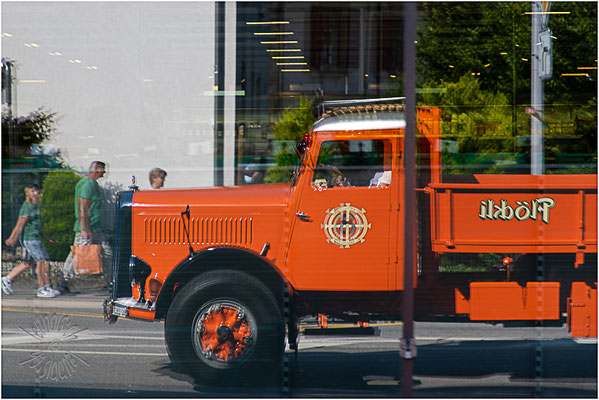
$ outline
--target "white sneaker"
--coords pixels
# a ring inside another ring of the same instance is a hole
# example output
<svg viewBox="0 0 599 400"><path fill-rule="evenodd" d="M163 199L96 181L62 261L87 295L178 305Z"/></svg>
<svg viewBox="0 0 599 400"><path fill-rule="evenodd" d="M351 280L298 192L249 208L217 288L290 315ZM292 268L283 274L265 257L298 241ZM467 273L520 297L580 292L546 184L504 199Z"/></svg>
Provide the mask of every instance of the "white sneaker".
<svg viewBox="0 0 599 400"><path fill-rule="evenodd" d="M37 292L37 297L44 298L51 298L55 297L54 293L51 292L46 290L46 288L39 288Z"/></svg>
<svg viewBox="0 0 599 400"><path fill-rule="evenodd" d="M5 277L2 277L1 282L2 289L5 294L10 295L14 292L13 291L11 281L7 280L9 279Z"/></svg>
<svg viewBox="0 0 599 400"><path fill-rule="evenodd" d="M60 291L53 289L50 285L46 285L44 288L46 291L54 294L54 296L58 296L62 293Z"/></svg>

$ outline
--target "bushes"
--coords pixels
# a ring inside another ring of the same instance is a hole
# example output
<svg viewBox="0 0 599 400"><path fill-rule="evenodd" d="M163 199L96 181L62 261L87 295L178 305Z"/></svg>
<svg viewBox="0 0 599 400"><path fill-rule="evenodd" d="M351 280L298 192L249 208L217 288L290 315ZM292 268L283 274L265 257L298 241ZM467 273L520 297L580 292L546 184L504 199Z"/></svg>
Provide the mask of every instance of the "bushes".
<svg viewBox="0 0 599 400"><path fill-rule="evenodd" d="M74 202L74 197L75 187L81 177L75 173L70 171L55 171L49 173L43 183L43 189L40 204L43 242L49 254L51 260L56 261L64 261L70 250L70 246L73 242L74 238L73 226L75 221ZM49 238L57 243L48 242Z"/></svg>

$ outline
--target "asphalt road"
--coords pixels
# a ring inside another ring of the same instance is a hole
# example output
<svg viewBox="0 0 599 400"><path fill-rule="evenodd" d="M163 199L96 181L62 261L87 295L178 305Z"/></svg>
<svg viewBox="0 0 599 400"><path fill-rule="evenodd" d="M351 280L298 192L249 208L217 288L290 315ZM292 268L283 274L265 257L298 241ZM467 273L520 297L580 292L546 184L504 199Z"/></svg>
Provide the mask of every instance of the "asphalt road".
<svg viewBox="0 0 599 400"><path fill-rule="evenodd" d="M114 326L104 323L101 313L102 292L91 292L62 298L37 300L27 293L2 298L2 397L355 397L401 397L401 360L398 354L398 339L401 334L401 323L375 323L377 334L351 335L341 326L333 324L324 335L305 324L297 355L288 351L289 380L278 378L266 387L234 389L235 381L221 388L207 387L171 367L164 342L162 322L146 322L120 319ZM597 397L597 340L572 340L564 327L529 327L511 328L475 323L442 323L416 322L418 352L414 369L413 391L414 397Z"/></svg>

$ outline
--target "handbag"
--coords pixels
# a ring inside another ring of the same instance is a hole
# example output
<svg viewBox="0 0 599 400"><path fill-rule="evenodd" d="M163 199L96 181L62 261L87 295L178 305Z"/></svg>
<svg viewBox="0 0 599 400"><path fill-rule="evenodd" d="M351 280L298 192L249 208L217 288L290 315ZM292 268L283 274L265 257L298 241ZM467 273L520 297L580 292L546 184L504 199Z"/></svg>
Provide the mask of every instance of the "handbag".
<svg viewBox="0 0 599 400"><path fill-rule="evenodd" d="M77 246L71 246L71 249L73 257L75 275L88 275L101 273L103 269L102 264L101 245L97 244L91 244L93 245Z"/></svg>

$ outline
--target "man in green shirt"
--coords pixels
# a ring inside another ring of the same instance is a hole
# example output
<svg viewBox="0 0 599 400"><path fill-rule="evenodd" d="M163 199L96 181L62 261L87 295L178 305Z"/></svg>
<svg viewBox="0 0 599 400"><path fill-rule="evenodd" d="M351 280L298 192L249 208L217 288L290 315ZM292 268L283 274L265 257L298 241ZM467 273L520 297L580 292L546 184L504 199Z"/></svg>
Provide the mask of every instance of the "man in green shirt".
<svg viewBox="0 0 599 400"><path fill-rule="evenodd" d="M49 257L41 241L41 225L38 205L40 193L39 188L36 184L28 184L25 188L25 194L26 198L21 207L19 213L19 218L10 236L5 243L9 246L14 247L19 239L25 252L25 259L19 264L8 274L2 278L2 289L6 295L13 294L12 281L28 268L32 268L35 261L39 288L37 292L37 297L48 298L54 297L61 293L51 288L49 283L48 268L48 263Z"/></svg>
<svg viewBox="0 0 599 400"><path fill-rule="evenodd" d="M102 221L102 192L97 180L105 175L105 163L99 161L95 161L91 163L87 177L81 179L77 184L75 189L74 202L76 220L73 229L75 233L74 246L82 246L94 244L100 244L102 247L102 254L104 274L107 285L112 280L111 271L112 249L106 238L103 228ZM65 280L61 285L61 289L66 292L69 292L68 285L68 280L74 276L74 266L72 254L70 253L65 262L63 269L63 275Z"/></svg>

